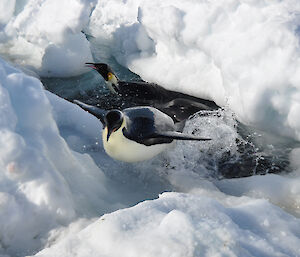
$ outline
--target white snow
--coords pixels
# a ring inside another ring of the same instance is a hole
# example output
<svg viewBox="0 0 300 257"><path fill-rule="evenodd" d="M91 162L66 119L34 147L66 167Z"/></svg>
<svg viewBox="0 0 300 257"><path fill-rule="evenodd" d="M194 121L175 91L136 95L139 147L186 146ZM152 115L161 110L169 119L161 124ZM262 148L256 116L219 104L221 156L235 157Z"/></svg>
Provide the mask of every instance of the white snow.
<svg viewBox="0 0 300 257"><path fill-rule="evenodd" d="M0 232L0 253L24 256L24 255L40 248L49 230L58 226L67 225L83 212L87 216L107 210L106 201L109 201L109 205L114 209L114 204L110 203L106 187L106 179L102 172L88 155L84 155L71 151L65 141L61 137L52 113L52 108L39 80L23 74L0 60L0 141L1 145L0 152Z"/></svg>
<svg viewBox="0 0 300 257"><path fill-rule="evenodd" d="M187 122L185 130L188 134L195 131L200 135L214 138L209 142L179 142L174 148L150 161L134 164L126 164L112 160L104 152L101 140L101 125L98 120L74 105L44 90L39 80L27 75L0 59L0 257L25 256L188 256L300 256L300 147L292 149L289 158L292 172L243 178L218 180L216 161L228 151L233 157L239 155L236 140L238 136L236 119L264 130L287 136L294 142L300 139L299 103L300 99L300 53L299 48L300 4L298 0L277 1L233 0L228 1L160 0L103 0L27 0L9 1L1 0L0 5L0 55L23 69L28 69L41 76L72 76L84 73L83 63L92 60L92 51L98 61L111 55L119 62L149 81L156 82L168 88L213 100L226 108L215 116L203 117L196 116ZM94 37L88 41L82 30Z"/></svg>
<svg viewBox="0 0 300 257"><path fill-rule="evenodd" d="M84 63L92 60L91 50L88 42L85 36L81 31L88 22L91 10L94 5L94 1L69 0L49 1L40 0L18 1L13 1L1 1L0 18L0 53L11 61L33 71L42 76L56 76L60 77L73 76L85 72Z"/></svg>
<svg viewBox="0 0 300 257"><path fill-rule="evenodd" d="M277 207L273 206L265 200L255 200L244 197L242 202L234 198L230 204L220 202L204 196L197 196L179 193L165 193L156 200L146 201L128 209L118 211L102 217L76 235L71 235L50 249L46 249L35 256L133 256L172 256L176 257L205 256L297 256L299 252L299 233L300 225L298 220L292 216L284 213Z"/></svg>
<svg viewBox="0 0 300 257"><path fill-rule="evenodd" d="M13 14L15 7L15 0L2 0L0 4L0 10L3 10L0 13L0 25L7 23Z"/></svg>

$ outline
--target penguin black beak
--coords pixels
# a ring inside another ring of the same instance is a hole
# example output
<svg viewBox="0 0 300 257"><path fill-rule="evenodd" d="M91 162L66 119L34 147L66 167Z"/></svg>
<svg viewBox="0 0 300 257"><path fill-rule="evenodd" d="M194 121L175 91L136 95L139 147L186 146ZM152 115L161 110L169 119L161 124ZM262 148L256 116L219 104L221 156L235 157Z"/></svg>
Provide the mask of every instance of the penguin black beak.
<svg viewBox="0 0 300 257"><path fill-rule="evenodd" d="M108 71L109 73L111 69L110 68L107 64L103 63L85 63L87 67L89 67L97 71L105 80L106 81L108 81Z"/></svg>
<svg viewBox="0 0 300 257"><path fill-rule="evenodd" d="M112 128L108 129L107 127L108 131L107 136L107 142L109 139L110 135L118 129L118 127L114 127L116 128Z"/></svg>
<svg viewBox="0 0 300 257"><path fill-rule="evenodd" d="M85 66L93 69L97 70L97 69L94 63L85 63Z"/></svg>
<svg viewBox="0 0 300 257"><path fill-rule="evenodd" d="M107 143L111 134L111 131L108 131L107 136Z"/></svg>

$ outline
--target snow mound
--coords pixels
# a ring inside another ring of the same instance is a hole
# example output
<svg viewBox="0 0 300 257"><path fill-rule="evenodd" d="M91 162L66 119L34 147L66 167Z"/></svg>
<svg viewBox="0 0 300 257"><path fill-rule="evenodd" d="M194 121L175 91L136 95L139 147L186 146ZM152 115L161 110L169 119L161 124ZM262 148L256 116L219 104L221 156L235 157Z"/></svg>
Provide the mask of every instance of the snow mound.
<svg viewBox="0 0 300 257"><path fill-rule="evenodd" d="M174 256L179 257L206 256L297 256L299 252L299 224L298 220L264 200L256 200L244 198L243 202L227 204L202 196L194 196L189 194L175 193L164 193L156 200L146 201L133 207L105 215L76 235L70 235L52 248L45 249L34 256L96 256Z"/></svg>
<svg viewBox="0 0 300 257"><path fill-rule="evenodd" d="M0 8L0 54L16 64L31 70L42 76L58 76L62 77L73 76L85 72L84 63L92 60L89 42L81 31L88 22L90 13L95 1L67 0L58 1L48 0L30 0L28 1L1 1Z"/></svg>
<svg viewBox="0 0 300 257"><path fill-rule="evenodd" d="M106 180L105 176L88 155L84 155L71 151L59 132L52 113L52 108L40 82L36 79L23 74L10 66L0 59L0 142L1 146L0 153L0 239L0 254L11 254L15 256L23 256L39 249L44 243L50 230L58 226L65 226L83 213L87 216L92 214L101 213L107 207L106 198L109 199L105 186ZM69 108L74 108L73 105L68 104ZM90 211L84 211L85 207Z"/></svg>

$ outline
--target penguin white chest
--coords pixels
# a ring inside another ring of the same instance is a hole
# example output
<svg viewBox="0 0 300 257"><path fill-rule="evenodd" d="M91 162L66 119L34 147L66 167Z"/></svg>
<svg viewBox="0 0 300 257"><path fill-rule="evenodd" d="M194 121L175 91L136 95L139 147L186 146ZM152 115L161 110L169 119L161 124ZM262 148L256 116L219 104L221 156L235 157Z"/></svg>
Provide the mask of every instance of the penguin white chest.
<svg viewBox="0 0 300 257"><path fill-rule="evenodd" d="M163 151L171 145L169 144L159 144L148 146L144 145L128 139L124 136L122 130L124 128L124 124L116 131L112 133L107 142L107 135L108 131L107 128L104 129L102 134L103 144L105 150L108 155L117 160L128 162L137 162L147 160L152 158Z"/></svg>

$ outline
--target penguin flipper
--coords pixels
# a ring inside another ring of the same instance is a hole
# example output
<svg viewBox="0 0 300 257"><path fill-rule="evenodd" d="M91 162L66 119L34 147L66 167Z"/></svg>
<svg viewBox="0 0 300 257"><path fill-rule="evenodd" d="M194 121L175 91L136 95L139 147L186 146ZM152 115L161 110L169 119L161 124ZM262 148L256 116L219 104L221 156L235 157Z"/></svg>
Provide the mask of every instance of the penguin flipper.
<svg viewBox="0 0 300 257"><path fill-rule="evenodd" d="M203 141L207 141L212 140L209 138L202 138L191 135L183 134L179 132L172 131L162 132L157 132L149 134L139 134L138 136L134 136L128 132L124 127L123 129L123 135L127 138L136 142L144 145L149 146L157 144L171 143L174 139L179 140L186 140Z"/></svg>
<svg viewBox="0 0 300 257"><path fill-rule="evenodd" d="M122 132L125 137L138 143L141 144L148 146L159 144L170 143L174 140L171 138L164 137L160 136L156 136L156 134L150 133L145 133L133 134L129 132L126 128L123 128Z"/></svg>
<svg viewBox="0 0 300 257"><path fill-rule="evenodd" d="M104 123L104 117L106 113L106 111L104 110L91 105L86 104L78 100L73 100L73 103L77 104L80 107L84 110L88 112L99 119L100 120L103 125Z"/></svg>
<svg viewBox="0 0 300 257"><path fill-rule="evenodd" d="M184 134L179 132L173 131L166 131L164 132L156 132L156 133L152 135L152 137L159 138L172 139L181 140L185 140L202 141L208 141L212 139L208 138L205 138L199 137L192 135Z"/></svg>

